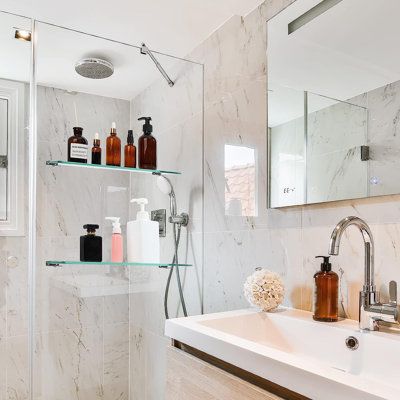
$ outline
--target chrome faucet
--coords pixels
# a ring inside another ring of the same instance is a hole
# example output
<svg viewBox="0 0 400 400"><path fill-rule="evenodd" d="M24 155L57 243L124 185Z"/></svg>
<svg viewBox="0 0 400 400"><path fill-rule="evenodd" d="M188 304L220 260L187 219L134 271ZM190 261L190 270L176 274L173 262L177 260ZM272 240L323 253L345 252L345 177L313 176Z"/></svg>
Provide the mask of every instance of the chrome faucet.
<svg viewBox="0 0 400 400"><path fill-rule="evenodd" d="M376 289L374 281L374 245L372 233L366 222L359 218L354 216L350 216L341 220L334 229L331 235L329 250L329 255L338 255L340 243L342 235L346 228L352 225L356 226L360 231L363 237L365 250L364 254L365 258L364 281L363 287L360 292L359 303L359 325L361 330L378 330L380 321L394 324L399 322L400 307L397 303L397 285L394 280L389 283L389 291L390 301L386 304L380 303L379 298L379 293Z"/></svg>

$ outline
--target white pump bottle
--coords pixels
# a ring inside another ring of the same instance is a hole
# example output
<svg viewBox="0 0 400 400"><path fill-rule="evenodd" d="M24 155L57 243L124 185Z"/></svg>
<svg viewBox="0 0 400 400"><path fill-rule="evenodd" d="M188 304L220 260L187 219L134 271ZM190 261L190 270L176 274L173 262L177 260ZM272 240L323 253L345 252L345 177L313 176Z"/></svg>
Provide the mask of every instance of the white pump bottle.
<svg viewBox="0 0 400 400"><path fill-rule="evenodd" d="M140 211L138 211L136 220L130 221L127 224L127 252L128 262L159 264L160 258L159 222L151 221L149 213L145 210L145 206L149 201L145 198L141 198L137 199L132 199L131 202L136 203L140 206Z"/></svg>

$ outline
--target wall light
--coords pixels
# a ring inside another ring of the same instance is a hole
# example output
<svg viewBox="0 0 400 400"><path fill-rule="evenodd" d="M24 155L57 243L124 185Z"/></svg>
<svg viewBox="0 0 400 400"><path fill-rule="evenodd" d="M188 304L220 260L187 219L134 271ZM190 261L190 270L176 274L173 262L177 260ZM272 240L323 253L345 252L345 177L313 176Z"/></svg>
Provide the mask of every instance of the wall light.
<svg viewBox="0 0 400 400"><path fill-rule="evenodd" d="M343 0L323 0L315 6L288 24L288 33L289 35L319 16L342 1Z"/></svg>
<svg viewBox="0 0 400 400"><path fill-rule="evenodd" d="M17 28L15 28L15 35L14 37L19 40L26 41L31 41L31 31Z"/></svg>

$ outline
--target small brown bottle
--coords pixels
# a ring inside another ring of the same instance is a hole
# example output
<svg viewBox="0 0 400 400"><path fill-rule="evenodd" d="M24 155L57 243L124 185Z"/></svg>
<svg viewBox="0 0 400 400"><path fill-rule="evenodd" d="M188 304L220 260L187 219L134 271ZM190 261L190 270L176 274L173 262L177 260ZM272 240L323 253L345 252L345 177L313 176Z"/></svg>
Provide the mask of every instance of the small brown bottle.
<svg viewBox="0 0 400 400"><path fill-rule="evenodd" d="M106 143L106 165L119 166L121 165L121 141L118 136L117 138L116 125L113 121L110 134L107 138Z"/></svg>
<svg viewBox="0 0 400 400"><path fill-rule="evenodd" d="M92 154L91 164L101 164L101 151L99 135L98 133L95 133L95 137L93 141Z"/></svg>
<svg viewBox="0 0 400 400"><path fill-rule="evenodd" d="M329 322L334 322L338 320L338 287L339 279L337 274L331 270L331 264L329 261L329 256L318 256L315 258L323 258L323 262L321 265L321 270L314 275L315 285L314 312L313 319L318 321Z"/></svg>
<svg viewBox="0 0 400 400"><path fill-rule="evenodd" d="M136 168L136 148L134 145L133 131L129 129L127 139L127 144L126 144L124 149L125 163L125 167Z"/></svg>
<svg viewBox="0 0 400 400"><path fill-rule="evenodd" d="M68 161L72 162L87 163L88 151L88 141L82 136L83 128L79 127L73 127L74 135L68 139Z"/></svg>
<svg viewBox="0 0 400 400"><path fill-rule="evenodd" d="M144 169L157 169L157 142L154 136L151 134L153 129L150 123L152 117L142 117L137 120L145 120L143 127L143 135L139 138L138 142L139 152L139 168Z"/></svg>

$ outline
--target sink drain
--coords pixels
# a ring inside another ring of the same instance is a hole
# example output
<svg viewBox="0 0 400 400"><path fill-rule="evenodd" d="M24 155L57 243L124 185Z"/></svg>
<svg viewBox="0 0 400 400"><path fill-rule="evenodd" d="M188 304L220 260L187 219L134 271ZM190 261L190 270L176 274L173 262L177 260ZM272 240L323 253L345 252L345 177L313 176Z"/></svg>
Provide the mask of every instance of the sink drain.
<svg viewBox="0 0 400 400"><path fill-rule="evenodd" d="M359 342L357 338L353 336L350 336L346 338L345 342L348 349L352 350L356 350L359 346Z"/></svg>

